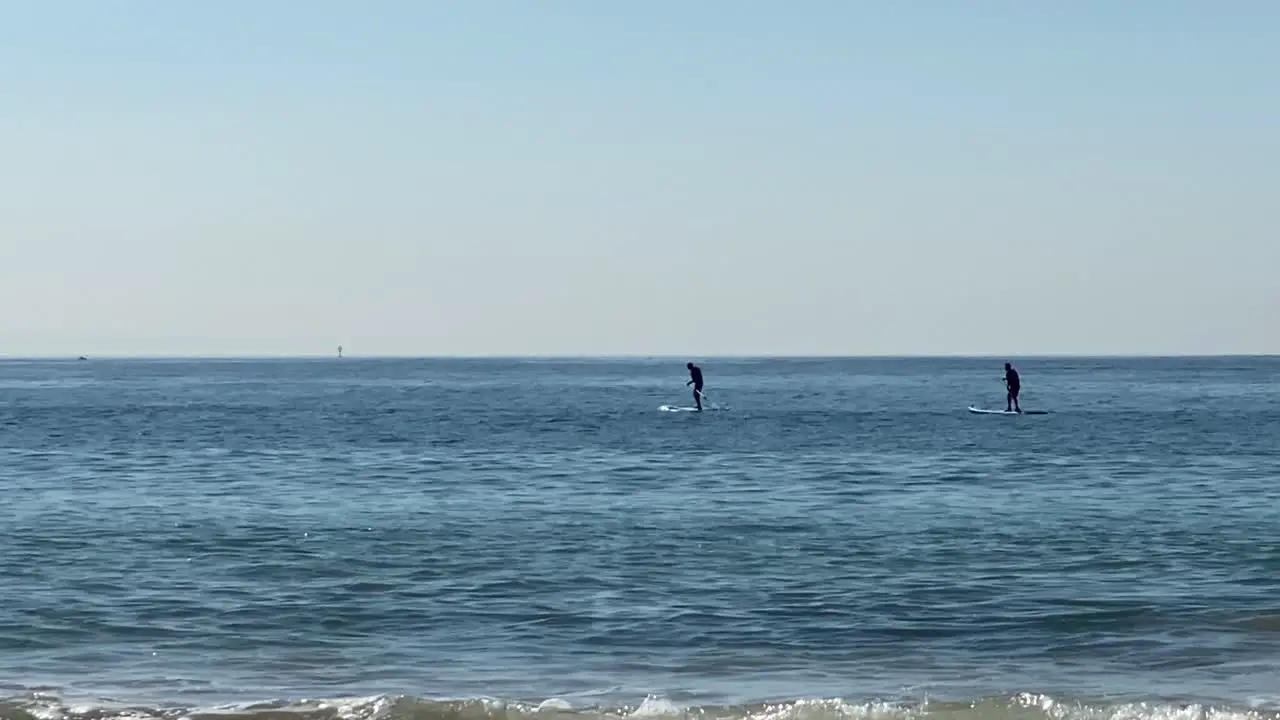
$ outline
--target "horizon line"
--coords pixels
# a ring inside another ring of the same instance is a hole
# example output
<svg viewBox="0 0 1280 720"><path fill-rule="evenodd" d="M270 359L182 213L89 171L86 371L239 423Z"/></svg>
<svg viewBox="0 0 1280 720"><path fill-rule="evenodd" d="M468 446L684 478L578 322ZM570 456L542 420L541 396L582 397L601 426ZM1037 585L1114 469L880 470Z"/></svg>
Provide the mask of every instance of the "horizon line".
<svg viewBox="0 0 1280 720"><path fill-rule="evenodd" d="M822 354L785 353L775 354L748 353L688 354L666 353L643 354L639 353L565 354L374 354L370 355L298 354L115 354L16 355L0 354L0 362L61 361L85 362L95 360L124 360L145 361L168 360L231 360L235 361L298 360L602 360L845 360L866 359L870 360L971 359L979 360L998 359L1014 360L1021 359L1217 359L1237 358L1262 359L1280 358L1278 353L1223 353L978 353L910 353Z"/></svg>

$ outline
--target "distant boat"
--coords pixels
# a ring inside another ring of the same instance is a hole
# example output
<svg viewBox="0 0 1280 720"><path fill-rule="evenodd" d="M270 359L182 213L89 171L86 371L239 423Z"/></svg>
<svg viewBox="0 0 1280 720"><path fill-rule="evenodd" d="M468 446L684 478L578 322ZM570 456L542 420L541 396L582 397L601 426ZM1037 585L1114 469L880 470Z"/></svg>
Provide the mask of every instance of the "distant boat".
<svg viewBox="0 0 1280 720"><path fill-rule="evenodd" d="M78 359L80 361L86 361L87 359L87 357L82 355L83 356L79 356Z"/></svg>

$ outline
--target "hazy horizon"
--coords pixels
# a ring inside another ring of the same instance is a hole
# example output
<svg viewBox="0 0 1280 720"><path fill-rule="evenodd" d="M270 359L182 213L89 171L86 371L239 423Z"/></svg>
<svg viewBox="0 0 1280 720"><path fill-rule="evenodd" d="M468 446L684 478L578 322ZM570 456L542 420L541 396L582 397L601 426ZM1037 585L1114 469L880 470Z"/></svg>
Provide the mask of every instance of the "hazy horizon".
<svg viewBox="0 0 1280 720"><path fill-rule="evenodd" d="M106 360L165 361L258 361L281 360L432 360L589 361L668 361L683 366L686 361L703 362L750 360L979 360L997 362L1014 361L1091 360L1120 360L1271 359L1280 359L1280 353L1253 353L1175 354L1047 354L1035 353L1016 355L974 354L865 354L857 355L837 354L815 355L793 354L639 354L583 355L539 354L511 355L498 354L482 355L434 355L392 354L372 355L346 354L340 357L336 354L252 355L220 355L212 354L190 355L64 355L24 356L0 354L0 362Z"/></svg>
<svg viewBox="0 0 1280 720"><path fill-rule="evenodd" d="M1280 240L1277 236L1280 177L1279 5L1260 2L1028 5L992 0L959 4L707 3L442 5L392 0L360 7L323 0L305 5L53 1L8 5L0 16L0 261L0 357L326 357L342 344L350 357L1164 357L1280 354Z"/></svg>

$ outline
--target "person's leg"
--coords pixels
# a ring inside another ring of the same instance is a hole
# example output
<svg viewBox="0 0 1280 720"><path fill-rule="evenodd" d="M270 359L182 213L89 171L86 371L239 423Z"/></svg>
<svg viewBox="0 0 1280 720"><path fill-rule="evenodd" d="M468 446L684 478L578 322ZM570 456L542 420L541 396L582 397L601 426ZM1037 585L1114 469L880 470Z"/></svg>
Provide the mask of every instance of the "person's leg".
<svg viewBox="0 0 1280 720"><path fill-rule="evenodd" d="M701 398L701 388L695 387L693 393L697 409L702 411Z"/></svg>

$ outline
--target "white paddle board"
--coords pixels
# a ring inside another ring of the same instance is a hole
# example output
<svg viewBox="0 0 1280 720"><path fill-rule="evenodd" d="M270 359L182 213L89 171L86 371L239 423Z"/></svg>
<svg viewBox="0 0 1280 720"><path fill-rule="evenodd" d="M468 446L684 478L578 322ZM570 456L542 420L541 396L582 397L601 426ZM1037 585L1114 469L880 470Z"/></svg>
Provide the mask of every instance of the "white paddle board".
<svg viewBox="0 0 1280 720"><path fill-rule="evenodd" d="M1013 415L1039 415L1048 414L1048 411L1026 410L1019 412L1015 411L992 409L984 409L971 406L968 409L969 412L975 414Z"/></svg>
<svg viewBox="0 0 1280 720"><path fill-rule="evenodd" d="M698 408L690 406L683 406L661 405L658 409L664 412L696 412Z"/></svg>

